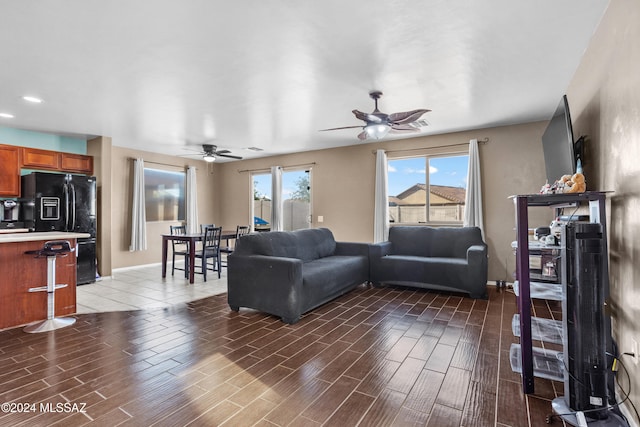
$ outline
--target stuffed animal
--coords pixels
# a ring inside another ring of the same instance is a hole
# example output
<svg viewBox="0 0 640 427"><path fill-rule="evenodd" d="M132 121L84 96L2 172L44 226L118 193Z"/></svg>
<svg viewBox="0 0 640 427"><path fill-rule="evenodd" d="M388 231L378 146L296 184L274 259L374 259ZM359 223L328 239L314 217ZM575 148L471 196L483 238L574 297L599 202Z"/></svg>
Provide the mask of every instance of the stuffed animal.
<svg viewBox="0 0 640 427"><path fill-rule="evenodd" d="M586 191L586 184L584 175L581 173L577 173L573 175L564 175L561 180L564 184L562 192L565 193L581 193Z"/></svg>
<svg viewBox="0 0 640 427"><path fill-rule="evenodd" d="M541 188L540 193L543 194L578 193L586 192L586 184L584 175L581 173L577 173L573 175L564 175L558 180L551 185L547 183Z"/></svg>

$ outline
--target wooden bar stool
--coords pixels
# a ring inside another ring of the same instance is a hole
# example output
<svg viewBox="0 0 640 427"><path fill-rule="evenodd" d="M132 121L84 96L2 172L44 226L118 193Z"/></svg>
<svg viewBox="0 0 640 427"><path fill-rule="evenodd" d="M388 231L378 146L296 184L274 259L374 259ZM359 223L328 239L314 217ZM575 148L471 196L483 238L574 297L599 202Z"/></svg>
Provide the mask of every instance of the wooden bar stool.
<svg viewBox="0 0 640 427"><path fill-rule="evenodd" d="M29 333L34 333L45 332L69 326L75 323L75 318L55 318L55 290L69 286L66 284L55 284L56 276L56 258L66 256L75 250L70 247L69 241L50 241L45 243L42 249L26 251L25 254L35 255L35 258L47 257L47 285L39 287L30 288L28 292L48 292L48 298L47 319L29 324L23 330Z"/></svg>

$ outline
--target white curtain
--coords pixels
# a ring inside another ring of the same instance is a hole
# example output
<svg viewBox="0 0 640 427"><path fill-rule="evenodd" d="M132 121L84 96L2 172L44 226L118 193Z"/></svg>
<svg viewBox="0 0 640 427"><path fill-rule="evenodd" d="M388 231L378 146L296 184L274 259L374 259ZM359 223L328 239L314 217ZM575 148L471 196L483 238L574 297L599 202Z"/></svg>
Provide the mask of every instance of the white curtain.
<svg viewBox="0 0 640 427"><path fill-rule="evenodd" d="M145 194L144 171L144 163L143 159L139 158L134 160L133 195L131 225L131 237L130 252L147 250L146 227Z"/></svg>
<svg viewBox="0 0 640 427"><path fill-rule="evenodd" d="M471 139L469 145L469 158L467 182L467 187L465 205L464 226L475 226L480 228L484 239L482 191L481 188L481 176L479 152L477 139Z"/></svg>
<svg viewBox="0 0 640 427"><path fill-rule="evenodd" d="M375 188L374 223L374 243L382 242L387 240L389 231L388 210L388 181L387 158L385 150L379 149L376 153L376 165Z"/></svg>
<svg viewBox="0 0 640 427"><path fill-rule="evenodd" d="M199 231L197 208L197 191L196 166L189 166L187 170L186 195L186 233L198 233Z"/></svg>
<svg viewBox="0 0 640 427"><path fill-rule="evenodd" d="M271 216L271 231L282 231L284 227L283 224L283 211L282 188L282 168L278 166L271 167L272 183L272 193Z"/></svg>

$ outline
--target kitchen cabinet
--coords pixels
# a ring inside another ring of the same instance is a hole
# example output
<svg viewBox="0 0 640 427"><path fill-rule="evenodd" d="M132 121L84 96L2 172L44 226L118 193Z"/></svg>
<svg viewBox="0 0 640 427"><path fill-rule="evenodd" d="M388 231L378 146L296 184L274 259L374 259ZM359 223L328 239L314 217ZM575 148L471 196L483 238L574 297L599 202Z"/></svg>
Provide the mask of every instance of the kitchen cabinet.
<svg viewBox="0 0 640 427"><path fill-rule="evenodd" d="M22 166L28 168L32 168L54 170L60 170L60 153L54 151L22 147Z"/></svg>
<svg viewBox="0 0 640 427"><path fill-rule="evenodd" d="M32 169L73 173L80 173L89 175L93 175L93 157L85 155L24 147L21 147L21 167Z"/></svg>
<svg viewBox="0 0 640 427"><path fill-rule="evenodd" d="M48 277L46 257L37 257L24 253L28 251L41 249L46 241L57 240L68 240L72 247L76 247L76 237L85 236L79 233L66 233L50 232L48 233L28 233L4 234L0 236L0 271L2 271L2 284L0 288L0 329L8 328L26 324L35 321L46 319L48 306L47 292L29 292L30 288L46 286ZM76 257L74 253L56 258L55 283L68 285L55 291L55 316L63 316L76 313Z"/></svg>
<svg viewBox="0 0 640 427"><path fill-rule="evenodd" d="M68 153L60 153L61 157L61 170L66 172L85 173L89 175L93 175L93 157L84 155Z"/></svg>
<svg viewBox="0 0 640 427"><path fill-rule="evenodd" d="M20 197L20 154L19 147L7 145L0 145L0 197Z"/></svg>

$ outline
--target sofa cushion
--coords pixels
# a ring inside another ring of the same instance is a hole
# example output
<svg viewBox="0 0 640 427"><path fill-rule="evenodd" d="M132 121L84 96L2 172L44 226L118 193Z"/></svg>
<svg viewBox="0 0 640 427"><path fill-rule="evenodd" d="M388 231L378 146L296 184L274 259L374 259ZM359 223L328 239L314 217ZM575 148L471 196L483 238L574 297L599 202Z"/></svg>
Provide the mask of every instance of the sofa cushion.
<svg viewBox="0 0 640 427"><path fill-rule="evenodd" d="M343 290L350 288L355 284L359 284L365 281L368 276L368 259L364 256L330 256L303 263L302 268L303 284L305 299L309 301L328 300L334 298L337 294L341 294Z"/></svg>
<svg viewBox="0 0 640 427"><path fill-rule="evenodd" d="M395 226L390 228L388 241L392 243L391 253L398 255L418 256L425 257L431 256L429 243L431 238L432 228L428 227Z"/></svg>
<svg viewBox="0 0 640 427"><path fill-rule="evenodd" d="M484 245L481 234L480 229L476 227L466 227L462 228L448 227L430 227L422 226L418 227L412 226L394 226L389 231L389 240L392 244L391 254L399 255L403 255L423 257L443 257L466 258L466 253L468 248L473 245Z"/></svg>
<svg viewBox="0 0 640 427"><path fill-rule="evenodd" d="M392 282L396 279L401 282L429 283L450 286L461 281L470 273L466 259L450 258L389 255L380 259L380 266L384 276L382 280Z"/></svg>
<svg viewBox="0 0 640 427"><path fill-rule="evenodd" d="M484 245L480 229L476 227L455 228L453 227L446 227L442 228L432 228L430 256L437 257L447 257L462 258L466 259L468 248L474 245Z"/></svg>
<svg viewBox="0 0 640 427"><path fill-rule="evenodd" d="M259 233L247 235L238 240L235 251L239 254L248 255L259 255L283 257L300 259L303 261L309 261L334 254L336 246L336 242L332 233L329 229L323 228L317 229L309 229L299 230L292 232L273 232Z"/></svg>

